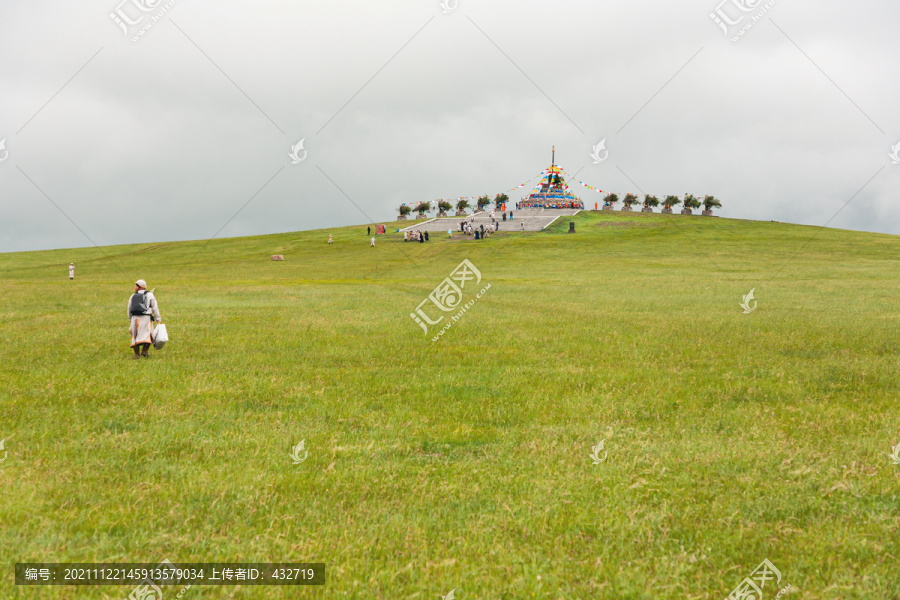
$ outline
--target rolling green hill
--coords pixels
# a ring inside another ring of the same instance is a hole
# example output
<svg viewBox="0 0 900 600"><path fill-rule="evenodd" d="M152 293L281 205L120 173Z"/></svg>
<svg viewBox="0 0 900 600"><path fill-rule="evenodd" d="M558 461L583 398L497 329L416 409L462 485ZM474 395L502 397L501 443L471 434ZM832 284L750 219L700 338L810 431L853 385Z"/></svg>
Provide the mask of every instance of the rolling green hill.
<svg viewBox="0 0 900 600"><path fill-rule="evenodd" d="M182 598L440 598L454 589L456 599L724 598L766 558L783 574L763 590L767 600L790 583L788 598L900 598L900 467L888 456L900 440L899 237L783 224L680 216L582 213L539 233L499 235L479 241L435 235L428 244L406 243L394 232L370 248L365 226L232 239L0 254L0 435L8 455L0 465L1 598L125 598L130 587L16 587L11 576L15 562L325 562L328 582L322 587L192 587ZM425 333L409 315L466 258L483 278L463 288L464 304L489 283L488 290L436 342L431 339L447 319ZM125 304L138 277L154 288L172 341L148 360L131 360ZM303 439L309 456L297 465L288 454ZM741 300L753 288L756 310L743 315ZM76 263L76 281L68 281L66 265Z"/></svg>

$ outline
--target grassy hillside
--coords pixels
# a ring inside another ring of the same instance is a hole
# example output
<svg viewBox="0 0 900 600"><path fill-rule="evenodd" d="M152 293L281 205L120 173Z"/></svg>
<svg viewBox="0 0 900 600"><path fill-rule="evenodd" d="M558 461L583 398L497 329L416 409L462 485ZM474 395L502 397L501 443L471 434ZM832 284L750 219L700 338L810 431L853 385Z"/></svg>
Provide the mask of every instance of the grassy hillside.
<svg viewBox="0 0 900 600"><path fill-rule="evenodd" d="M320 588L194 587L183 598L439 598L455 588L456 599L724 598L766 558L784 575L779 586L764 588L767 600L790 583L788 598L900 598L900 468L888 456L900 439L899 237L780 224L694 217L582 213L538 234L497 235L480 242L435 236L426 244L404 243L396 232L370 246L364 227L221 240L0 254L0 434L9 456L0 465L0 546L3 559L0 598L124 598L130 588L15 587L11 573L15 562L303 561L328 563L328 583ZM408 315L465 258L477 266L490 289L435 343ZM139 276L155 289L172 341L148 360L133 361L128 347L126 300ZM754 287L758 309L743 315L739 302ZM295 466L288 453L302 439L310 455ZM596 465L588 455L604 439L607 459ZM76 281L68 282L66 264L76 262Z"/></svg>

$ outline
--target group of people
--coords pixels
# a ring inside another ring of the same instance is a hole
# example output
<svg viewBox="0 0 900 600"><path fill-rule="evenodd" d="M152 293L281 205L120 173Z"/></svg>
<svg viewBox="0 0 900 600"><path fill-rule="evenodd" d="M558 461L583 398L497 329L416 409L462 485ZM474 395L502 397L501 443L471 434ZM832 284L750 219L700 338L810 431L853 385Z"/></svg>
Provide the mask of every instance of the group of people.
<svg viewBox="0 0 900 600"><path fill-rule="evenodd" d="M475 239L483 239L499 231L500 225L498 221L493 216L491 212L491 222L487 227L483 224L476 226L473 221L474 217L467 218L458 222L458 228L460 232L470 235L474 235ZM452 233L448 230L448 234Z"/></svg>
<svg viewBox="0 0 900 600"><path fill-rule="evenodd" d="M421 232L423 231L416 230L408 231L404 230L404 242L410 241L424 243L425 241L429 241L429 235L427 231Z"/></svg>
<svg viewBox="0 0 900 600"><path fill-rule="evenodd" d="M376 234L386 234L385 226L380 225L376 227ZM329 233L327 242L330 246L334 244L333 235ZM370 239L370 247L375 247L375 238L373 235ZM367 227L367 236L371 235L371 227Z"/></svg>
<svg viewBox="0 0 900 600"><path fill-rule="evenodd" d="M473 232L473 225L474 215L467 218L459 221L458 222L458 231L471 235Z"/></svg>

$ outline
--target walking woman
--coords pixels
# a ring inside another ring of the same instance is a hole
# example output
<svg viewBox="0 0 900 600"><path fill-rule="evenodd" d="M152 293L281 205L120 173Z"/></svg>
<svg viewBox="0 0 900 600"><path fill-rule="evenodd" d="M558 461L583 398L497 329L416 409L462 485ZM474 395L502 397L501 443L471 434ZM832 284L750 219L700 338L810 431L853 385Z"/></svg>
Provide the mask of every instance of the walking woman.
<svg viewBox="0 0 900 600"><path fill-rule="evenodd" d="M130 323L131 345L134 351L134 358L149 357L148 349L151 343L152 325L154 320L162 322L157 302L153 294L146 290L146 282L142 279L135 281L135 291L128 300L128 315Z"/></svg>

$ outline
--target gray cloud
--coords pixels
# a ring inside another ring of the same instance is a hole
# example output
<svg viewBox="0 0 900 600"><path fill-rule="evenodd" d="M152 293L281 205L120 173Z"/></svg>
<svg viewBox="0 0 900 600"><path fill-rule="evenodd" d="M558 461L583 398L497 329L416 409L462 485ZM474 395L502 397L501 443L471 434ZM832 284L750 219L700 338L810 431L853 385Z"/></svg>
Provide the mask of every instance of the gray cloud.
<svg viewBox="0 0 900 600"><path fill-rule="evenodd" d="M459 0L458 9L442 15L438 2L209 2L179 1L135 44L108 18L117 3L8 2L0 26L2 99L0 138L6 137L9 158L0 165L0 252L91 244L30 182L25 173L97 244L207 238L217 232L254 194L258 194L219 235L231 236L325 227L392 219L399 203L505 191L545 168L552 144L563 167L594 187L620 192L716 194L723 202L722 216L824 225L850 198L854 200L829 223L836 227L900 234L900 165L892 165L887 153L900 139L900 120L892 102L900 90L893 68L893 28L900 6L885 0L851 12L844 3L781 0L737 43L729 42L709 17L716 1L603 3ZM595 166L588 155L592 146L605 137L610 159ZM303 137L309 154L302 164L292 165L287 152ZM589 205L601 196L580 187L579 193ZM349 201L322 172L331 177L362 210Z"/></svg>

